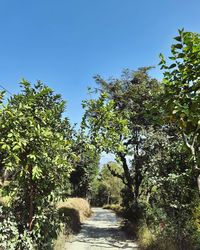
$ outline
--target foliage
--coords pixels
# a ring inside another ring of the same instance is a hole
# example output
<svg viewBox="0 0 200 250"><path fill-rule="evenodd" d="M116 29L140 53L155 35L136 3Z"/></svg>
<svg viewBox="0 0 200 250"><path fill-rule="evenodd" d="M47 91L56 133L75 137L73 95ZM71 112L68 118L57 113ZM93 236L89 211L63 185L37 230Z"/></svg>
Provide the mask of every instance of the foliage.
<svg viewBox="0 0 200 250"><path fill-rule="evenodd" d="M100 182L105 185L105 187L107 191L108 196L107 197L107 203L120 203L121 201L121 190L123 189L124 185L121 179L117 177L112 175L112 172L119 173L117 174L122 174L123 171L121 166L114 162L110 162L108 163L102 167L100 174Z"/></svg>
<svg viewBox="0 0 200 250"><path fill-rule="evenodd" d="M171 50L172 56L168 58L173 62L169 66L162 55L160 65L165 70L163 82L163 91L160 96L160 106L159 111L161 119L156 119L156 122L160 121L161 127L159 131L153 132L155 137L158 132L157 142L150 142L155 150L149 163L151 167L146 173L147 175L144 184L148 189L149 193L146 206L145 217L145 224L155 237L155 241L149 249L194 249L199 241L199 233L197 233L197 223L195 226L193 210L199 204L199 200L197 192L195 188L195 181L199 182L198 158L199 158L198 140L199 136L199 127L198 123L199 103L198 83L199 79L199 49L200 44L199 35L197 34L180 30L179 36L175 38L176 44L172 45ZM158 107L157 103L154 108Z"/></svg>
<svg viewBox="0 0 200 250"><path fill-rule="evenodd" d="M19 232L18 225L17 225L15 217L12 212L7 209L3 207L0 207L0 212L1 216L0 221L0 246L4 249L28 249L26 250L35 248L34 247L32 239L30 234L31 233L26 230L24 230L23 234Z"/></svg>
<svg viewBox="0 0 200 250"><path fill-rule="evenodd" d="M65 104L60 95L56 95L51 89L39 82L38 82L31 88L31 84L23 80L21 84L22 92L11 97L6 105L2 107L0 114L1 118L0 125L1 140L0 138L1 156L1 173L2 181L8 180L8 185L3 186L3 194L12 197L10 206L11 206L15 215L15 226L17 226L18 234L23 235L27 233L38 247L44 247L47 241L56 236L56 232L59 227L59 222L51 204L55 198L59 198L60 190L64 189L69 181L69 175L72 170L72 166L75 156L72 151L71 145L72 131L68 119L63 119L62 116L65 108ZM51 230L45 230L48 225Z"/></svg>
<svg viewBox="0 0 200 250"><path fill-rule="evenodd" d="M91 198L92 204L99 205L115 210L126 218L125 227L129 228L133 235L137 235L142 249L182 249L199 249L200 239L200 222L199 195L195 184L196 180L200 191L200 156L199 152L200 124L200 34L180 30L171 47L171 56L167 60L160 54L160 65L164 72L164 78L161 84L149 75L150 67L143 67L135 71L124 70L121 77L117 79L113 78L105 80L98 74L95 78L98 85L95 98L82 102L85 110L80 131L76 132L71 126L68 119L62 117L65 110L65 102L48 87L39 82L33 86L24 79L21 84L22 92L13 96L3 105L4 92L0 92L0 196L1 205L0 210L0 246L4 249L51 249L54 241L62 232L66 233L69 227L75 231L79 228L81 222L91 214L89 204L82 199L72 199L56 202L71 192L72 195ZM111 153L115 155L117 163L110 162L98 169L99 159L102 152Z"/></svg>
<svg viewBox="0 0 200 250"><path fill-rule="evenodd" d="M77 161L75 163L73 171L70 176L70 182L72 185L72 195L76 197L82 197L86 198L86 197L90 199L92 188L92 183L98 172L98 168L100 156L99 152L97 151L91 143L89 139L81 132L79 133L77 133L73 142L73 152L75 152L78 157Z"/></svg>
<svg viewBox="0 0 200 250"><path fill-rule="evenodd" d="M176 61L176 65L167 66L167 64L161 55L161 65L165 69L163 85L148 75L149 68L141 68L136 71L126 71L120 79L111 79L106 81L99 76L95 79L100 86L98 90L99 96L83 103L86 110L82 125L88 129L90 138L99 149L106 152L114 153L123 170L122 174L111 170L112 176L116 176L124 182L125 186L121 194L125 208L125 216L136 226L145 225L147 231L152 233L152 243L159 249L167 238L171 239L168 246L174 247L178 249L184 245L189 249L196 244L193 237L199 238L195 231L193 212L194 207L198 204L198 195L194 187L196 178L198 178L199 145L198 141L199 135L198 115L199 110L198 76L198 66L192 65L192 60L199 61L199 35L180 31L180 37L176 38L179 45L172 45L173 57L169 59ZM106 186L101 183L101 193L106 196ZM188 74L186 83L181 79ZM181 48L185 54L179 55ZM193 71L189 70L194 66ZM157 242L153 241L154 237Z"/></svg>
<svg viewBox="0 0 200 250"><path fill-rule="evenodd" d="M162 54L160 56L161 60L160 64L162 69L164 69L164 77L163 81L164 85L164 92L163 96L164 104L163 106L165 119L168 122L172 121L172 122L176 123L183 138L185 144L190 151L193 163L192 166L193 175L196 176L199 190L200 190L200 172L198 154L198 146L200 127L200 91L199 93L200 83L199 81L200 77L200 35L196 33L186 32L183 30L179 30L179 35L175 37L176 43L171 46L171 55L169 58L171 63L168 65Z"/></svg>
<svg viewBox="0 0 200 250"><path fill-rule="evenodd" d="M89 135L94 144L102 151L113 153L123 168L123 174L118 174L113 172L113 174L122 179L122 180L127 187L126 189L130 197L126 205L126 206L131 207L133 202L137 202L140 195L140 187L143 180L142 170L148 166L143 163L149 161L149 156L146 149L144 149L144 143L148 135L148 128L151 126L153 118L148 115L149 107L150 103L153 102L156 96L159 92L159 86L157 80L151 78L148 74L150 67L146 67L133 71L124 70L121 79L113 79L106 81L99 76L94 77L100 86L99 95L98 99L92 99L84 102L83 105L86 109L82 125L89 129Z"/></svg>
<svg viewBox="0 0 200 250"><path fill-rule="evenodd" d="M92 204L95 205L102 206L106 204L119 203L117 204L121 203L122 198L121 197L121 190L123 189L124 185L122 181L122 180L117 177L112 175L112 171L114 171L121 174L123 172L122 168L116 163L114 162L110 162L104 165L103 165L96 180L93 183L92 200Z"/></svg>

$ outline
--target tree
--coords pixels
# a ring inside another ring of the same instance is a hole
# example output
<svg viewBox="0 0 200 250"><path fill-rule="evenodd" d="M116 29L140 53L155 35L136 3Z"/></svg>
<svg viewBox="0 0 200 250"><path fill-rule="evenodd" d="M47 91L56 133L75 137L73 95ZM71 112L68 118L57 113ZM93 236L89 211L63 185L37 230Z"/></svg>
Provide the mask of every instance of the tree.
<svg viewBox="0 0 200 250"><path fill-rule="evenodd" d="M75 196L87 198L89 199L91 194L92 183L94 179L97 175L98 171L100 156L99 152L94 147L91 143L89 139L82 133L84 132L81 132L77 133L73 142L73 152L75 152L78 158L76 162L75 163L74 168L70 176L70 181L72 185L72 195Z"/></svg>
<svg viewBox="0 0 200 250"><path fill-rule="evenodd" d="M199 151L198 147L199 143L200 127L200 35L196 33L186 32L183 30L179 30L179 35L175 37L176 43L171 45L171 55L169 58L169 63L166 62L162 54L160 56L161 60L160 64L162 69L164 70L164 77L163 81L164 89L164 93L162 97L163 103L163 110L165 122L171 122L176 124L186 146L189 150L191 154L193 163L192 168L193 175L197 178L197 182L199 191L200 193L200 176L199 155Z"/></svg>
<svg viewBox="0 0 200 250"><path fill-rule="evenodd" d="M99 76L95 77L96 81L100 87L99 91L99 98L89 100L83 103L83 105L86 109L82 125L86 127L89 131L90 136L94 144L103 151L113 153L121 164L123 168L123 173L118 176L122 179L127 188L130 195L129 200L130 204L126 204L130 206L134 201L136 204L141 192L139 191L143 178L144 167L148 167L143 163L149 161L149 156L144 149L144 143L148 135L148 129L152 127L153 116L149 115L149 106L159 92L159 85L157 81L149 76L148 73L150 67L141 68L136 71L131 71L125 70L122 75L121 79L111 79L107 82Z"/></svg>
<svg viewBox="0 0 200 250"><path fill-rule="evenodd" d="M72 161L71 154L71 128L68 119L63 119L62 115L65 108L65 104L60 95L56 95L51 89L39 82L32 87L27 81L23 80L21 84L22 92L11 97L1 112L0 131L1 136L0 141L1 148L3 155L1 162L4 170L10 173L10 182L8 187L8 192L13 198L13 204L16 209L16 217L19 217L18 221L22 226L27 225L30 232L36 223L38 214L47 206L49 205L54 196L55 192L65 187L65 183L68 181L69 175L72 170L70 162Z"/></svg>
<svg viewBox="0 0 200 250"><path fill-rule="evenodd" d="M108 163L102 166L97 177L93 182L92 189L92 203L95 205L102 206L106 204L118 203L119 205L121 202L121 192L124 187L124 185L121 179L115 176L113 176L112 171L116 172L114 173L122 174L123 170L121 166L114 162L108 162Z"/></svg>
<svg viewBox="0 0 200 250"><path fill-rule="evenodd" d="M115 175L122 175L123 171L122 167L116 163L114 162L109 162L103 166L101 170L100 177L101 175L101 180L104 184L107 190L107 204L114 203L121 203L121 192L124 187L124 184L120 178Z"/></svg>

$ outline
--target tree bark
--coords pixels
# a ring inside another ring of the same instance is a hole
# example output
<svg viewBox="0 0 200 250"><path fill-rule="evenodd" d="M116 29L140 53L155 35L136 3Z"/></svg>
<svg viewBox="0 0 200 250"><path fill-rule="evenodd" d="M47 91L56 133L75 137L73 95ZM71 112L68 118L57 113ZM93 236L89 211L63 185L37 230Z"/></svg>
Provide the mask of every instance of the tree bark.
<svg viewBox="0 0 200 250"><path fill-rule="evenodd" d="M197 137L198 134L196 132L193 136L191 144L188 142L188 138L187 138L186 134L182 133L182 136L184 141L186 145L190 150L193 158L193 171L195 174L196 175L197 173L197 185L199 193L200 195L200 169L197 162L195 147L195 144Z"/></svg>
<svg viewBox="0 0 200 250"><path fill-rule="evenodd" d="M119 154L118 152L118 155L121 161L122 161L122 165L124 172L125 178L127 182L126 186L127 184L127 186L130 190L131 191L133 192L133 180L130 174L130 173L127 163L125 156L125 154L124 154L120 152Z"/></svg>
<svg viewBox="0 0 200 250"><path fill-rule="evenodd" d="M199 171L200 173L199 169L196 157L195 149L194 146L190 146L192 147L190 148L192 153L193 159L194 168L194 172L197 173L197 184L199 193L200 195L200 176Z"/></svg>
<svg viewBox="0 0 200 250"><path fill-rule="evenodd" d="M33 227L33 220L34 210L33 201L34 189L32 175L32 166L29 166L29 214L28 225L29 231L32 231Z"/></svg>

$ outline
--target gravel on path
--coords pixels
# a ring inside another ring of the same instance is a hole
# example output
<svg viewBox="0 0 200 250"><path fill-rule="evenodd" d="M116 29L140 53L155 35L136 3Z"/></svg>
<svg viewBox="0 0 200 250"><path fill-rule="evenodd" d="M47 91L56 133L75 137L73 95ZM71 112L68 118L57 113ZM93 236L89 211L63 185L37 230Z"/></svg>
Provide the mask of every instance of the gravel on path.
<svg viewBox="0 0 200 250"><path fill-rule="evenodd" d="M114 250L118 249L131 250L129 249L137 250L139 249L136 242L127 239L123 231L120 230L120 225L121 219L116 216L115 213L109 210L100 208L93 208L93 216L84 223L81 230L79 234L73 237L66 243L65 248L67 250Z"/></svg>

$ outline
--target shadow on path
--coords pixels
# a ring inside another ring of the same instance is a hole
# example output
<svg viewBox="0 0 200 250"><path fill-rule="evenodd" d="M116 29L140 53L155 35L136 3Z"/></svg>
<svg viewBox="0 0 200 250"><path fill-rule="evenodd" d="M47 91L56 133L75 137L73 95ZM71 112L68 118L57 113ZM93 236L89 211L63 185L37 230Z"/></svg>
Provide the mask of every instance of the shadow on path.
<svg viewBox="0 0 200 250"><path fill-rule="evenodd" d="M118 249L139 249L136 243L127 239L123 231L119 228L121 220L111 211L100 208L93 208L94 213L92 217L83 224L80 233L76 236L69 242L66 243L66 249L71 250L89 250L89 249L93 250L102 249L100 250L107 249L111 250Z"/></svg>

